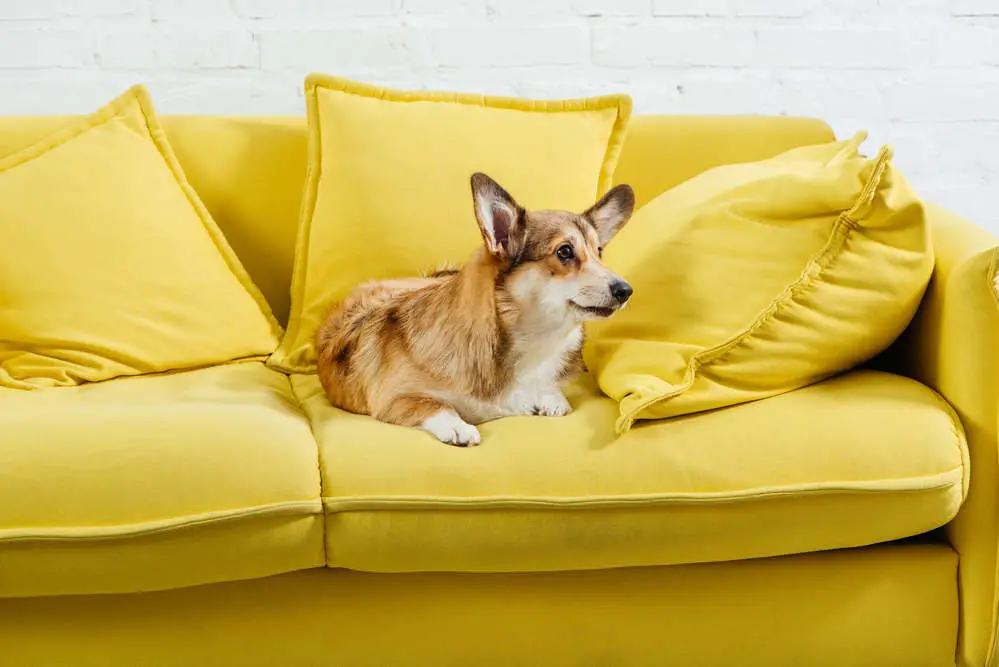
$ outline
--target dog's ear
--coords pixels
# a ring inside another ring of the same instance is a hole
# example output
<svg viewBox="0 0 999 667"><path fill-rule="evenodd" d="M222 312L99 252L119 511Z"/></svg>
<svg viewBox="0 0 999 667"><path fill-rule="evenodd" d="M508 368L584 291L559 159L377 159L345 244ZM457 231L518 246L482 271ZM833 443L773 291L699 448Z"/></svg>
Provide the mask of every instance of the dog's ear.
<svg viewBox="0 0 999 667"><path fill-rule="evenodd" d="M635 202L634 190L629 185L621 184L608 191L599 201L586 211L583 215L596 229L601 245L606 245L624 225L630 218L634 210Z"/></svg>
<svg viewBox="0 0 999 667"><path fill-rule="evenodd" d="M524 211L506 190L484 173L474 173L471 178L471 186L473 195L475 215L487 249L492 255L505 259L510 259L516 256L524 230L523 225Z"/></svg>

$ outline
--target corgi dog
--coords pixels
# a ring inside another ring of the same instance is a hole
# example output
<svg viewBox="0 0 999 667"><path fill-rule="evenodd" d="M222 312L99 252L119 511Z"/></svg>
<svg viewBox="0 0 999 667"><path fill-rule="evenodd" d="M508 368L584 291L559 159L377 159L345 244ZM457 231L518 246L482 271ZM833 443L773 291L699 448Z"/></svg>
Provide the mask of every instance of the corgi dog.
<svg viewBox="0 0 999 667"><path fill-rule="evenodd" d="M471 178L474 212L484 244L459 271L440 271L426 277L377 281L359 285L344 301L334 304L315 335L319 379L333 406L392 424L418 428L453 446L475 446L481 442L477 424L504 416L521 415L562 416L572 410L560 387L568 378L582 370L583 322L608 317L627 303L633 292L630 284L601 264L602 250L630 218L636 201L631 186L618 185L582 214L558 210L525 211L506 190L485 174L475 173Z"/></svg>

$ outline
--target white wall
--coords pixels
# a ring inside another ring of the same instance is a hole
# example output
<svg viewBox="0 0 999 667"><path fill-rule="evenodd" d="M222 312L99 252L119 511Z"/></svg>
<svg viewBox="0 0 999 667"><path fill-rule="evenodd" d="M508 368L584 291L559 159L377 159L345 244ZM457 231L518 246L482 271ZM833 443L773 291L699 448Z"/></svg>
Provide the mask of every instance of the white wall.
<svg viewBox="0 0 999 667"><path fill-rule="evenodd" d="M301 114L301 80L308 71L326 71L395 87L453 89L511 95L560 97L615 91L630 92L639 113L754 114L816 115L829 121L841 136L866 127L872 135L870 154L882 140L895 143L898 163L923 194L999 233L999 0L0 0L0 115L91 111L135 81L149 84L158 110L172 113Z"/></svg>

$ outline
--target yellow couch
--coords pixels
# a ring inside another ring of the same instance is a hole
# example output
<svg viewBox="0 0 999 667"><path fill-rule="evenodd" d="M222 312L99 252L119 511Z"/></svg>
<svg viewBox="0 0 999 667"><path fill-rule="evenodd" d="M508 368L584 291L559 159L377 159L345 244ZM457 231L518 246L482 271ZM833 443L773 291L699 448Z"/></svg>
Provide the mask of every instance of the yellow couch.
<svg viewBox="0 0 999 667"><path fill-rule="evenodd" d="M930 208L938 263L921 311L900 342L868 367L776 398L638 427L615 440L615 405L585 377L569 389L574 415L560 419L523 416L485 425L483 447L469 450L445 447L409 430L388 438L372 434L386 426L330 408L313 376L285 376L254 362L39 392L0 390L0 665L507 665L974 666L995 665L999 516L999 314L995 237L942 210ZM167 117L166 130L188 176L282 321L287 315L294 240L306 160L305 121L297 118ZM697 118L636 116L615 179L634 185L640 203L712 165L768 157L794 146L832 139L822 121L780 118ZM0 157L32 143L66 119L0 117Z"/></svg>

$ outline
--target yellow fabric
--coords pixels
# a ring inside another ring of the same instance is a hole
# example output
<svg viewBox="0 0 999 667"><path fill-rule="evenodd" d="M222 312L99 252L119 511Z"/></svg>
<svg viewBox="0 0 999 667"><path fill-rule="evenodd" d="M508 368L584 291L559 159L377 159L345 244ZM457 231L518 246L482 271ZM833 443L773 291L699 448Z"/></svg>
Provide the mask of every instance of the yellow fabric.
<svg viewBox="0 0 999 667"><path fill-rule="evenodd" d="M0 308L0 386L23 388L62 386L123 376L200 366L237 359L262 358L275 348L281 328L185 178L158 124L146 91L137 86L91 116L71 122L38 143L0 160L0 243L5 255L0 270L3 298Z"/></svg>
<svg viewBox="0 0 999 667"><path fill-rule="evenodd" d="M630 98L620 95L569 101L542 101L443 93L393 91L321 75L311 75L305 83L309 130L309 166L294 271L288 331L269 364L291 372L314 369L313 335L331 301L345 297L356 284L368 279L418 275L447 261L463 262L482 241L474 220L469 178L475 171L484 171L504 185L524 207L584 210L609 188L630 114Z"/></svg>
<svg viewBox="0 0 999 667"><path fill-rule="evenodd" d="M707 170L721 165L757 161L773 157L798 146L827 143L836 140L828 124L818 119L789 117L739 116L633 115L629 123L627 137L614 176L614 185L624 183L631 185L635 191L637 207L641 207L665 191ZM2 124L0 124L0 146L2 146Z"/></svg>
<svg viewBox="0 0 999 667"><path fill-rule="evenodd" d="M898 346L904 372L937 389L952 404L964 425L973 463L969 496L961 512L948 526L948 536L961 558L960 581L962 608L962 624L958 655L960 667L996 666L997 662L997 607L999 603L999 443L999 305L997 273L999 239L955 215L932 205L927 212L932 226L936 260L933 278L918 316Z"/></svg>
<svg viewBox="0 0 999 667"><path fill-rule="evenodd" d="M22 667L137 665L160 667L184 665L211 667L417 666L438 667L541 665L556 667L575 665L702 667L737 665L741 667L939 667L953 664L957 624L957 556L945 545L895 545L790 557L715 564L545 574L487 575L452 574L376 575L339 570L313 570L257 580L146 594L0 600L0 640L6 664Z"/></svg>
<svg viewBox="0 0 999 667"><path fill-rule="evenodd" d="M269 575L323 564L323 527L316 445L308 424L296 406L287 378L256 361L172 374L131 378L69 388L28 392L0 387L0 597L139 591Z"/></svg>
<svg viewBox="0 0 999 667"><path fill-rule="evenodd" d="M727 560L863 545L916 534L946 523L959 509L967 482L966 450L961 429L945 403L923 385L899 376L863 370L775 398L685 418L647 424L614 439L615 402L603 396L587 378L571 386L567 395L575 411L563 418L515 417L482 424L483 446L470 450L444 446L422 431L388 425L331 407L313 375L292 375L292 385L309 418L320 449L327 514L327 564L369 571L544 571Z"/></svg>
<svg viewBox="0 0 999 667"><path fill-rule="evenodd" d="M890 151L885 149L872 161L858 155L863 133L852 140L794 149L770 160L715 168L669 191L643 207L607 249L604 261L628 280L636 290L628 309L590 328L584 356L604 392L620 402L619 432L626 431L636 419L657 419L716 408L782 393L855 366L887 347L902 332L916 310L932 270L933 258L921 203L898 172L889 165Z"/></svg>

